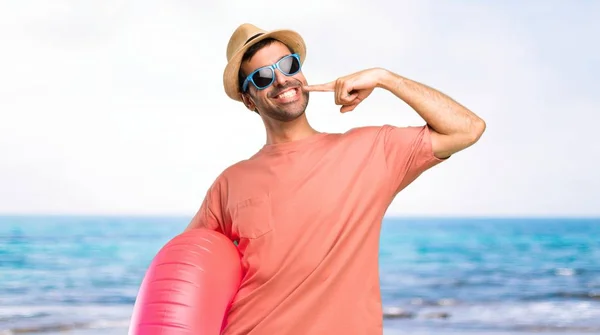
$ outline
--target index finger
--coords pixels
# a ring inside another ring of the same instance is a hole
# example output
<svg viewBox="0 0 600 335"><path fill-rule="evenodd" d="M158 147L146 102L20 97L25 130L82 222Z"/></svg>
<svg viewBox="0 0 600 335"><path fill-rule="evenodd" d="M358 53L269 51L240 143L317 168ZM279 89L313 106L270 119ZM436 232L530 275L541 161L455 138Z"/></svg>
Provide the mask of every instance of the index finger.
<svg viewBox="0 0 600 335"><path fill-rule="evenodd" d="M304 85L303 89L308 92L314 91L321 92L331 92L335 90L335 81L324 84L308 85Z"/></svg>

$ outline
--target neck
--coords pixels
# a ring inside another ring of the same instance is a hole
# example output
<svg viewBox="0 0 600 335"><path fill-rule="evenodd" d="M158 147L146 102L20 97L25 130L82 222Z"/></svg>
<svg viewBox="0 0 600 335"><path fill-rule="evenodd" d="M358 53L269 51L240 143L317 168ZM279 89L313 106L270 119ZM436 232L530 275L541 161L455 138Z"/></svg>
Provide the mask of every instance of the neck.
<svg viewBox="0 0 600 335"><path fill-rule="evenodd" d="M284 122L273 120L264 120L267 138L267 145L294 141L303 139L318 133L315 129L313 129L306 118L304 114L292 121Z"/></svg>

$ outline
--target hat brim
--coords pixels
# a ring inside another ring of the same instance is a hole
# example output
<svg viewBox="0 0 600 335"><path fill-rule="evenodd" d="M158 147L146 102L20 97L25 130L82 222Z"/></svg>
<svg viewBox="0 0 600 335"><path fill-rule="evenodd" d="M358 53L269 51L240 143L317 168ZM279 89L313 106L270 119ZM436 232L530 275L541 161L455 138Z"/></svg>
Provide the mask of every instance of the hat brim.
<svg viewBox="0 0 600 335"><path fill-rule="evenodd" d="M306 47L303 39L296 31L280 29L282 30L274 30L263 34L247 43L244 47L237 51L231 58L225 68L223 75L223 83L226 94L232 99L238 101L242 101L239 89L239 81L238 75L244 53L253 45L267 38L273 38L285 44L292 50L299 55L301 64L304 62L306 54Z"/></svg>

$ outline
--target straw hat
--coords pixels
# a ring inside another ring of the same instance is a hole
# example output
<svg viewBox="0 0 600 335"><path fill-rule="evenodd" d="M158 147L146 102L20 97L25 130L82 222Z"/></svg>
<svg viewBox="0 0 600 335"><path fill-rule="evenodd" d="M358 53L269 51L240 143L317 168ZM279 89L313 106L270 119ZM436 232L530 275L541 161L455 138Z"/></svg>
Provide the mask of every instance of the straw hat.
<svg viewBox="0 0 600 335"><path fill-rule="evenodd" d="M301 64L305 61L306 47L303 39L296 31L282 29L269 31L264 30L248 23L244 23L237 28L233 33L229 41L227 48L227 58L228 62L223 73L223 83L226 94L233 100L242 101L239 89L238 73L243 55L249 47L266 38L274 38L287 45L291 50L299 55Z"/></svg>

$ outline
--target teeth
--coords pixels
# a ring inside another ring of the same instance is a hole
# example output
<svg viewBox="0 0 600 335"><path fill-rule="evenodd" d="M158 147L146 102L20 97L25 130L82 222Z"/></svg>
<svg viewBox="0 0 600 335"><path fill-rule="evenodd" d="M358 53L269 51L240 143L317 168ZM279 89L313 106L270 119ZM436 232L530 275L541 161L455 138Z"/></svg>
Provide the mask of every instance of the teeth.
<svg viewBox="0 0 600 335"><path fill-rule="evenodd" d="M293 89L288 91L287 91L277 96L277 98L288 98L293 96L297 94L296 93L295 89Z"/></svg>

